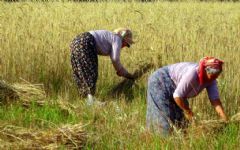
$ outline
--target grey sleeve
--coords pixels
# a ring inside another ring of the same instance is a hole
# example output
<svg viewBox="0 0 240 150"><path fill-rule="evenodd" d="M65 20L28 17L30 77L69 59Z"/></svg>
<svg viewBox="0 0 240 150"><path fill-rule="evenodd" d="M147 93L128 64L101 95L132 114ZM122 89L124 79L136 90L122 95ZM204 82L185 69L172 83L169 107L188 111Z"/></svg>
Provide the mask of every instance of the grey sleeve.
<svg viewBox="0 0 240 150"><path fill-rule="evenodd" d="M120 61L120 54L122 42L118 40L115 40L112 44L112 50L110 56L112 63L115 69L121 76L126 76L124 75L128 74L128 72L123 66Z"/></svg>
<svg viewBox="0 0 240 150"><path fill-rule="evenodd" d="M213 100L219 99L220 98L218 89L217 85L217 81L215 79L210 85L206 87L209 99L212 101Z"/></svg>

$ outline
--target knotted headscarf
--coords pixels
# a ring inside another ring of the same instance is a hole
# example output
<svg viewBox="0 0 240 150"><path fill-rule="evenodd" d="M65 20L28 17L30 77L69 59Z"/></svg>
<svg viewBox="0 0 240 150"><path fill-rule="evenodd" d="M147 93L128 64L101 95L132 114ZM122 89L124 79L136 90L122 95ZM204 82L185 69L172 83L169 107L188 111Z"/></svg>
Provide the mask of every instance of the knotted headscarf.
<svg viewBox="0 0 240 150"><path fill-rule="evenodd" d="M213 57L205 57L201 59L199 63L199 69L198 74L200 85L201 85L205 82L204 79L204 73L206 70L206 73L211 74L219 74L222 70L222 66L224 62L223 61Z"/></svg>

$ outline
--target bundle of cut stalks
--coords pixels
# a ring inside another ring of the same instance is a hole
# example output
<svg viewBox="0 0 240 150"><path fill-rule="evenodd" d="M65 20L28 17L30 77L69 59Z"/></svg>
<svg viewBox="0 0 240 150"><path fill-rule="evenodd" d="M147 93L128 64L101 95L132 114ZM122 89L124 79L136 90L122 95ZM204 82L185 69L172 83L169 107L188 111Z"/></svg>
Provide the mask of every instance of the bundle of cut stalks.
<svg viewBox="0 0 240 150"><path fill-rule="evenodd" d="M45 101L44 101L46 97L46 94L43 87L43 84L32 84L28 82L21 83L9 84L3 81L0 81L0 103L5 104L19 100L23 103L24 106L29 106L33 101L37 104L39 105L43 105Z"/></svg>
<svg viewBox="0 0 240 150"><path fill-rule="evenodd" d="M0 103L7 103L11 101L19 98L19 96L18 96L16 91L15 91L14 87L10 85L3 81L0 81Z"/></svg>
<svg viewBox="0 0 240 150"><path fill-rule="evenodd" d="M130 90L134 84L135 81L136 80L140 79L146 72L154 67L154 64L150 63L148 64L144 64L139 66L139 69L136 70L133 75L134 75L135 79L135 80L133 80L125 79L118 84L109 91L108 95L112 96L113 97L119 96L120 94L124 94L129 93Z"/></svg>
<svg viewBox="0 0 240 150"><path fill-rule="evenodd" d="M231 117L231 121L236 122L240 122L240 112L239 112Z"/></svg>
<svg viewBox="0 0 240 150"><path fill-rule="evenodd" d="M232 116L228 122L226 122L222 120L204 120L196 123L191 126L188 130L190 130L189 132L195 135L196 136L203 134L210 134L215 133L220 131L228 125L228 124L233 123L240 123L240 112Z"/></svg>
<svg viewBox="0 0 240 150"><path fill-rule="evenodd" d="M36 131L9 125L1 126L0 129L0 140L2 144L2 147L0 145L0 148L18 148L25 149L25 148L30 149L57 149L65 147L65 148L70 149L82 149L84 146L86 142L87 138L87 134L83 131L82 127L84 127L80 124L77 124L73 125L66 125L60 128L44 131Z"/></svg>

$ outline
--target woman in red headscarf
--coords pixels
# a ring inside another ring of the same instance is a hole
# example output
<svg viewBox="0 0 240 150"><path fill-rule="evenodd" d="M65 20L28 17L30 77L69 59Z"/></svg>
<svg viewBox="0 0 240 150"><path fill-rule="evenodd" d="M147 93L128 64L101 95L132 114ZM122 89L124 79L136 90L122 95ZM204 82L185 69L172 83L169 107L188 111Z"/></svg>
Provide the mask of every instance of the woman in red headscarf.
<svg viewBox="0 0 240 150"><path fill-rule="evenodd" d="M187 99L193 97L197 96L203 89L206 89L211 103L217 112L223 120L227 121L227 116L226 116L222 105L220 100L216 78L221 74L222 70L223 61L213 57L203 57L199 63L185 62L178 63L163 67L154 72L149 78L148 82L147 99L147 128L153 129L155 131L160 132L164 135L168 135L171 129L171 125L176 125L180 127L185 123L185 115L187 120L192 120L193 116L193 113L188 104Z"/></svg>

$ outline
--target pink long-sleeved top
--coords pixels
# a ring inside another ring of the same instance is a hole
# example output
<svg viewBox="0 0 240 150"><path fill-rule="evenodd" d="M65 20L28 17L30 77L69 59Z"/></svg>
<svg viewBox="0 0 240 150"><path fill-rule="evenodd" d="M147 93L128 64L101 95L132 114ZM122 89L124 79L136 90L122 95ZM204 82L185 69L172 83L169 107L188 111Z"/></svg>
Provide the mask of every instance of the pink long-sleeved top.
<svg viewBox="0 0 240 150"><path fill-rule="evenodd" d="M126 75L128 72L123 66L120 61L120 54L122 45L122 41L121 37L114 33L106 30L96 30L92 31L89 31L89 33L93 35L95 39L96 43L97 51L98 55L102 55L109 56L116 71L122 76Z"/></svg>
<svg viewBox="0 0 240 150"><path fill-rule="evenodd" d="M168 66L169 72L169 74L176 86L176 88L173 94L173 98L178 97L185 99L186 98L194 97L200 93L204 88L206 88L208 95L208 96L210 100L214 100L219 99L219 94L217 85L217 81L215 80L209 83L205 83L202 85L199 84L198 71L198 64L196 63L187 62L183 62L181 63L173 64Z"/></svg>

